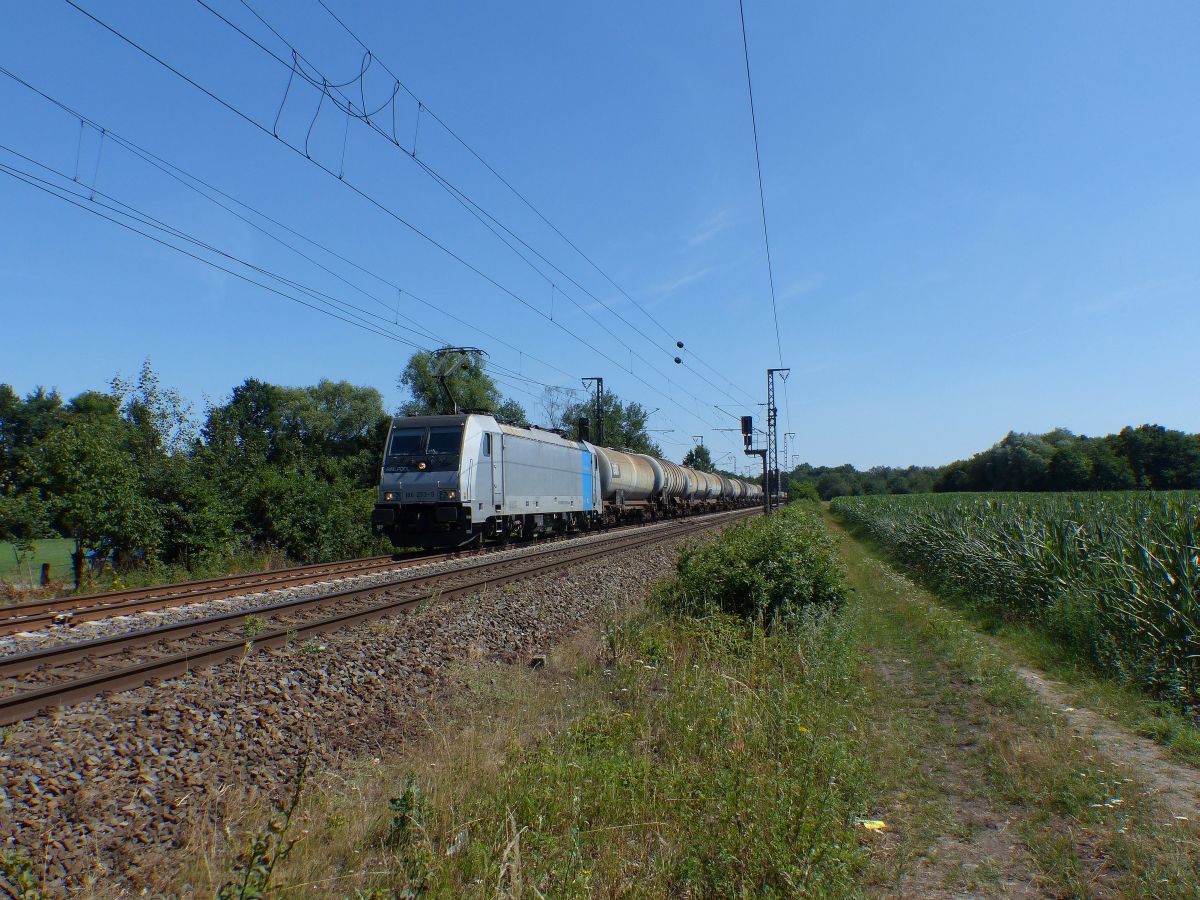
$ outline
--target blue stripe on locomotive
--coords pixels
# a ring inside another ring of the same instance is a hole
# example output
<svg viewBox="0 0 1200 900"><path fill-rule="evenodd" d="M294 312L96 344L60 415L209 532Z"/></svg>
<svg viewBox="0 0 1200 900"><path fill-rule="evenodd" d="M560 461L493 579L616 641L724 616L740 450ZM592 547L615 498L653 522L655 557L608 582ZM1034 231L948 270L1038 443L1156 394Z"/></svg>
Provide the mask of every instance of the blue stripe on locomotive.
<svg viewBox="0 0 1200 900"><path fill-rule="evenodd" d="M582 485L583 507L584 512L593 510L593 478L591 453L587 450L581 450L582 462Z"/></svg>

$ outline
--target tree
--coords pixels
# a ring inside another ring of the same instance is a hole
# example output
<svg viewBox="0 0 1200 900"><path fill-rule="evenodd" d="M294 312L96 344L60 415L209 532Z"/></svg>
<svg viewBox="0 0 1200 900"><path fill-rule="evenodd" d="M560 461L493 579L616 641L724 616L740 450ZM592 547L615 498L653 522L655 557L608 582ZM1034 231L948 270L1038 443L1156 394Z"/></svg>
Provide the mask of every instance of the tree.
<svg viewBox="0 0 1200 900"><path fill-rule="evenodd" d="M822 500L829 500L839 496L852 495L854 491L849 482L840 474L831 471L822 475L818 478L816 486L819 495Z"/></svg>
<svg viewBox="0 0 1200 900"><path fill-rule="evenodd" d="M1079 447L1073 443L1068 444L1064 443L1057 448L1051 458L1048 469L1048 484L1050 489L1056 491L1073 491L1086 489L1092 477L1093 460Z"/></svg>
<svg viewBox="0 0 1200 900"><path fill-rule="evenodd" d="M682 463L683 466L706 472L713 472L714 468L710 452L706 446L699 444L689 451L684 457Z"/></svg>
<svg viewBox="0 0 1200 900"><path fill-rule="evenodd" d="M36 539L51 536L48 524L49 512L48 506L34 490L19 490L0 476L0 541L10 542L19 567L23 556L33 551ZM32 581L32 571L28 575Z"/></svg>
<svg viewBox="0 0 1200 900"><path fill-rule="evenodd" d="M182 564L190 571L207 562L224 560L251 543L246 528L239 528L237 495L222 489L220 482L207 476L202 465L185 455L177 454L167 458L160 469L157 483L147 489L155 500L162 529L162 554L166 560Z"/></svg>
<svg viewBox="0 0 1200 900"><path fill-rule="evenodd" d="M1122 429L1118 436L1126 459L1139 487L1157 490L1200 488L1200 445L1195 436L1156 425L1145 424L1135 429L1128 426Z"/></svg>
<svg viewBox="0 0 1200 900"><path fill-rule="evenodd" d="M495 384L485 371L483 356L478 352L449 353L438 357L432 353L420 351L411 356L399 382L400 386L407 389L412 398L400 408L401 415L436 415L454 413L456 403L459 411L492 412L501 404L501 395Z"/></svg>
<svg viewBox="0 0 1200 900"><path fill-rule="evenodd" d="M119 374L111 380L111 395L119 406L121 415L131 426L136 436L135 451L141 455L161 450L172 453L185 451L195 439L196 428L191 415L191 406L176 389L160 387L159 378L148 357L143 363L136 382L123 380Z"/></svg>
<svg viewBox="0 0 1200 900"><path fill-rule="evenodd" d="M146 498L141 477L133 456L123 447L120 432L109 424L81 421L51 433L40 445L30 462L35 468L33 475L49 502L58 531L76 542L72 557L76 586L80 585L85 552L114 552L119 560L141 555L149 559L155 556L160 540L160 526L152 503Z"/></svg>
<svg viewBox="0 0 1200 900"><path fill-rule="evenodd" d="M652 441L646 428L649 412L636 402L623 403L614 393L605 392L603 404L603 442L607 446L658 457L663 455L661 448ZM595 420L594 402L578 402L568 405L562 416L568 424L568 431L576 439L580 438L578 423L581 418L586 418L590 421L591 440L599 442L601 430Z"/></svg>
<svg viewBox="0 0 1200 900"><path fill-rule="evenodd" d="M500 421L520 427L529 427L528 418L522 406L513 399L505 399L495 410L493 414Z"/></svg>
<svg viewBox="0 0 1200 900"><path fill-rule="evenodd" d="M50 433L60 427L68 415L57 392L38 387L23 399L8 384L0 384L0 474L7 473L14 478L28 452Z"/></svg>
<svg viewBox="0 0 1200 900"><path fill-rule="evenodd" d="M566 414L572 402L572 397L575 392L571 389L555 385L547 385L543 391L541 404L547 427L560 430L568 431L574 426L567 421Z"/></svg>
<svg viewBox="0 0 1200 900"><path fill-rule="evenodd" d="M1136 480L1127 460L1118 451L1120 446L1119 439L1115 440L1110 436L1095 440L1090 448L1092 459L1092 469L1091 480L1088 487L1093 490L1129 490L1135 486Z"/></svg>
<svg viewBox="0 0 1200 900"><path fill-rule="evenodd" d="M455 411L491 413L502 421L522 426L528 426L527 414L518 402L503 397L492 378L485 371L483 354L479 351L459 351L436 356L432 353L421 351L411 356L398 384L409 392L411 398L400 406L399 414L409 416L450 414Z"/></svg>

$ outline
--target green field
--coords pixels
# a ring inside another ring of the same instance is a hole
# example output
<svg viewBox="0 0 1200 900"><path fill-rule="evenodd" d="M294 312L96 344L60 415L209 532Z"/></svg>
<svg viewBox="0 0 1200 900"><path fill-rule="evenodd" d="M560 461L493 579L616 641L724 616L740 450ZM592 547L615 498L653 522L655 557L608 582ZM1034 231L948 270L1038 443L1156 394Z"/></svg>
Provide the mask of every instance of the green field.
<svg viewBox="0 0 1200 900"><path fill-rule="evenodd" d="M1057 641L1085 653L1103 669L1193 711L1200 707L1200 492L1115 492L1062 494L947 494L837 498L830 507L842 520L868 533L900 562L935 585L1001 617L1034 622Z"/></svg>
<svg viewBox="0 0 1200 900"><path fill-rule="evenodd" d="M51 566L51 578L57 580L68 580L71 576L71 561L70 557L74 544L73 540L60 538L37 541L32 555L20 561L20 576L18 576L18 561L12 543L0 542L0 579L11 582L16 581L20 577L27 580L31 571L34 582L39 578L41 564L48 562Z"/></svg>

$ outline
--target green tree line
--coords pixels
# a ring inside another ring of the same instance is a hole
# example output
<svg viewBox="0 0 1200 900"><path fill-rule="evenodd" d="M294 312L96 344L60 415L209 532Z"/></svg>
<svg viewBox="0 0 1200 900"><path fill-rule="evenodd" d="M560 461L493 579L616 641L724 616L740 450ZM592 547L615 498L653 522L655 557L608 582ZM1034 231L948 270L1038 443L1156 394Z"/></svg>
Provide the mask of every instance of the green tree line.
<svg viewBox="0 0 1200 900"><path fill-rule="evenodd" d="M74 540L74 568L78 580L87 554L111 558L117 567L177 565L189 570L213 565L251 549L272 548L299 562L353 556L380 549L367 527L382 444L389 420L378 390L325 380L308 387L282 387L251 378L235 388L226 402L210 406L197 422L177 392L163 389L148 362L134 383L115 380L108 392L87 391L70 400L40 388L22 398L9 385L0 385L0 538L26 547L35 539L61 536Z"/></svg>
<svg viewBox="0 0 1200 900"><path fill-rule="evenodd" d="M864 494L892 494L941 492L1127 490L1133 489L1156 490L1200 489L1200 435L1145 424L1123 428L1119 433L1098 437L1081 436L1061 428L1042 434L1011 432L995 445L965 460L956 461L942 467L874 468L862 472L849 465L822 468L803 464L784 476L794 493L816 493L823 499Z"/></svg>
<svg viewBox="0 0 1200 900"><path fill-rule="evenodd" d="M163 387L148 360L132 382L115 378L106 391L86 391L71 399L41 388L21 397L10 385L0 383L0 539L28 551L38 539L61 537L74 541L73 564L78 585L88 556L111 560L116 569L174 567L190 572L219 570L242 554L271 551L297 562L317 562L384 552L389 549L369 528L383 446L391 418L377 389L329 379L307 387L287 387L248 377L223 403L211 404L197 417L179 392ZM486 370L481 353L414 353L397 382L406 395L397 412L403 415L444 414L454 410L488 412L505 421L524 426L529 420L521 405L504 397ZM645 428L647 411L610 394L605 398L606 438L617 445L658 453ZM586 404L559 403L559 421L578 419Z"/></svg>

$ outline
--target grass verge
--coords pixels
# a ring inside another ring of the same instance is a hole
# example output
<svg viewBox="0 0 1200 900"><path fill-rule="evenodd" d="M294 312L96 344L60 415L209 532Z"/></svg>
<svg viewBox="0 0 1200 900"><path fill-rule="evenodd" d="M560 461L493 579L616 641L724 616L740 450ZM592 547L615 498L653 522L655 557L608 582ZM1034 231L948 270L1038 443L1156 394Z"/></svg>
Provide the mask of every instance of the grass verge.
<svg viewBox="0 0 1200 900"><path fill-rule="evenodd" d="M463 664L454 703L427 717L428 738L315 781L288 819L289 833L264 841L263 814L249 816L237 844L250 850L241 862L270 872L268 891L291 897L494 896L923 896L1192 897L1200 858L1196 824L1168 816L1129 768L1079 735L1020 680L1006 655L962 613L946 608L833 523L850 602L815 602L835 582L834 597L846 596L828 537L811 531L812 519L799 512L793 528L811 537L798 543L764 540L765 532L740 532L684 556L680 577L628 614L614 601L603 627L585 631L538 670L482 663ZM206 872L195 872L189 886L203 892L230 879L230 861L215 853ZM762 582L754 574L763 553L790 571ZM722 569L733 546L744 558Z"/></svg>
<svg viewBox="0 0 1200 900"><path fill-rule="evenodd" d="M809 515L809 540L772 549L773 522L739 528L685 556L684 573L701 561L717 559L732 545L771 555L780 570L807 572L788 599L765 595L736 615L690 602L684 579L660 588L651 602L593 632L592 647L560 654L540 671L485 665L466 668L456 712L439 717L419 752L367 765L351 782L312 791L290 818L298 841L272 871L273 884L286 896L325 896L331 891L362 896L738 896L853 895L867 863L873 775L853 636L833 602L805 602L836 595L838 588L829 540ZM683 605L699 614L677 614Z"/></svg>

